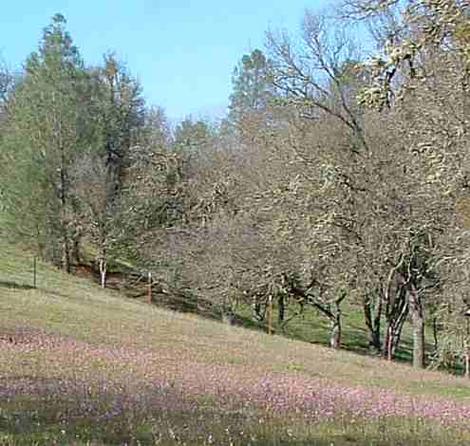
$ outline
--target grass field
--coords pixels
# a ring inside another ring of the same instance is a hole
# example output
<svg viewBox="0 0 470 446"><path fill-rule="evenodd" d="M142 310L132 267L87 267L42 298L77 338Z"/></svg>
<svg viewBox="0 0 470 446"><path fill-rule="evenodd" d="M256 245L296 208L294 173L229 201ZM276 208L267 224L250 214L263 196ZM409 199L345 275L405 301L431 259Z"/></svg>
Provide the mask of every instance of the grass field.
<svg viewBox="0 0 470 446"><path fill-rule="evenodd" d="M406 365L394 364L344 351L336 352L321 346L292 340L168 311L127 299L112 291L103 291L90 281L66 275L44 264L38 264L38 289L31 289L31 257L4 242L0 248L0 444L113 444L316 445L470 445L470 382L443 373L413 370Z"/></svg>
<svg viewBox="0 0 470 446"><path fill-rule="evenodd" d="M302 315L296 316L283 327L279 325L277 318L277 307L274 303L273 312L273 328L274 332L288 338L321 345L329 345L330 337L330 323L315 308L306 306ZM342 306L342 348L359 354L370 354L368 335L364 325L363 316L361 308L346 300ZM405 322L400 344L397 350L395 359L402 362L411 362L412 356L412 334L410 325ZM236 307L237 314L245 327L261 330L267 332L267 321L257 323L253 321L251 307L241 304ZM291 314L288 307L286 314L286 320ZM428 351L432 351L432 346L428 344ZM427 339L431 339L431 333L428 333Z"/></svg>

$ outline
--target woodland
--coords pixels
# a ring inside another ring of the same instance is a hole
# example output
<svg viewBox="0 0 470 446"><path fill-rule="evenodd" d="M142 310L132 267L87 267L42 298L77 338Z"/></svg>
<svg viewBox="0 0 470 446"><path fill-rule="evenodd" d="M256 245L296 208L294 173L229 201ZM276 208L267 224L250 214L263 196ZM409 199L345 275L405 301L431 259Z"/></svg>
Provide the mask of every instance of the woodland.
<svg viewBox="0 0 470 446"><path fill-rule="evenodd" d="M104 288L118 278L130 288L139 274L152 273L153 301L238 324L240 308L248 309L249 319L257 324L276 318L281 328L313 309L329 326L329 346L339 350L344 342L343 318L345 309L358 313L371 353L393 361L407 324L412 334L413 367L443 367L470 375L469 361L470 277L470 150L470 7L467 0L347 0L323 13L307 10L297 33L273 30L266 33L266 46L242 56L233 73L232 90L226 115L219 123L189 117L172 126L161 107L146 104L140 83L113 53L106 54L100 66L87 66L67 30L65 18L58 13L44 31L37 50L31 53L19 72L1 68L0 76L0 233L69 274L88 264Z"/></svg>

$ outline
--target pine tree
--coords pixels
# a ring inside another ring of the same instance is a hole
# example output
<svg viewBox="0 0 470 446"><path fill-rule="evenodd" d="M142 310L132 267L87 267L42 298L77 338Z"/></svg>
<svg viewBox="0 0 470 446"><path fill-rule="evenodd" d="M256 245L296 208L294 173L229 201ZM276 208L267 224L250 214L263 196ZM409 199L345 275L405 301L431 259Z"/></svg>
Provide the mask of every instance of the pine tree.
<svg viewBox="0 0 470 446"><path fill-rule="evenodd" d="M75 221L74 208L71 192L70 169L72 164L89 145L86 121L89 117L86 109L87 75L78 51L65 28L66 22L64 17L59 14L53 17L52 22L44 31L38 52L32 53L26 61L25 72L15 91L7 120L2 149L2 181L7 204L10 226L14 233L24 241L34 242L43 256L61 265L64 270L70 271L71 261L71 244Z"/></svg>
<svg viewBox="0 0 470 446"><path fill-rule="evenodd" d="M233 123L237 124L242 118L254 112L260 113L264 112L273 96L272 88L269 82L269 61L261 50L256 49L249 54L244 55L234 71L232 80L233 88L233 92L230 98L229 113L229 120Z"/></svg>

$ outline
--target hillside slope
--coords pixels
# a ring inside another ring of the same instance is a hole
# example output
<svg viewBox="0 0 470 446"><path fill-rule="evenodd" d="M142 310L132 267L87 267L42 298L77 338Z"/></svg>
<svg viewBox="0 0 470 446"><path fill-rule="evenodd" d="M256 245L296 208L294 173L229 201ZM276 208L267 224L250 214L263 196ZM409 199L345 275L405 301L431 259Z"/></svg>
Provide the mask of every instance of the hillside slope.
<svg viewBox="0 0 470 446"><path fill-rule="evenodd" d="M383 361L251 331L160 309L126 299L113 292L103 291L89 281L66 275L44 264L38 264L38 289L31 289L31 256L2 243L0 270L0 444L335 444L470 444L470 382L437 372L415 371L404 365L390 364Z"/></svg>

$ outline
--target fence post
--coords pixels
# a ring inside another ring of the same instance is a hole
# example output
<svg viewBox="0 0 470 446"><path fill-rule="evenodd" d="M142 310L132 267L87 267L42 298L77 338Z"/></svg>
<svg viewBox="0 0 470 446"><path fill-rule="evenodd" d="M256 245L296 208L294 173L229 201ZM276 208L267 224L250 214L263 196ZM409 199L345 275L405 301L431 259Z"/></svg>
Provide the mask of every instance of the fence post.
<svg viewBox="0 0 470 446"><path fill-rule="evenodd" d="M33 261L33 288L36 289L37 282L36 278L37 274L37 260L36 256L34 256Z"/></svg>
<svg viewBox="0 0 470 446"><path fill-rule="evenodd" d="M152 304L152 274L149 270L148 275L148 304Z"/></svg>
<svg viewBox="0 0 470 446"><path fill-rule="evenodd" d="M272 329L272 324L273 310L272 295L269 295L268 308L268 334L271 335L273 330Z"/></svg>
<svg viewBox="0 0 470 446"><path fill-rule="evenodd" d="M464 349L465 347L465 354L464 352L465 358L465 376L470 379L470 309L465 312L464 315L466 319L466 331L465 344Z"/></svg>

